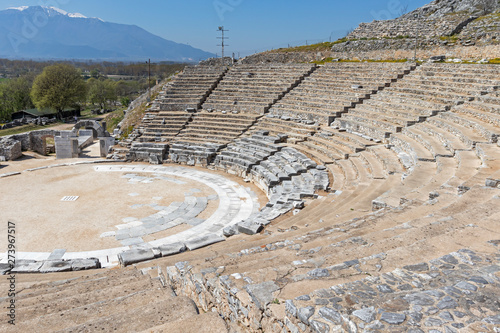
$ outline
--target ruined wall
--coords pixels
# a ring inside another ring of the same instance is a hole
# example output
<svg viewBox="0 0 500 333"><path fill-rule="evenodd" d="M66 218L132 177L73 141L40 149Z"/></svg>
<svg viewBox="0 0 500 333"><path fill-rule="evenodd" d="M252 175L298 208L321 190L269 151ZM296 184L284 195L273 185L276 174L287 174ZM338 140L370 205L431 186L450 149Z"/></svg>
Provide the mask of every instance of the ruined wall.
<svg viewBox="0 0 500 333"><path fill-rule="evenodd" d="M5 160L14 160L22 156L22 147L21 142L13 139L9 137L8 139L4 139L0 141L0 156L6 157L5 158Z"/></svg>
<svg viewBox="0 0 500 333"><path fill-rule="evenodd" d="M46 139L49 137L53 137L59 134L59 131L49 130L42 130L38 131L30 132L30 147L26 150L31 150L36 152L42 155L46 155Z"/></svg>
<svg viewBox="0 0 500 333"><path fill-rule="evenodd" d="M14 160L22 156L22 151L33 151L46 156L46 137L53 137L60 135L60 131L48 130L40 130L0 138L0 156L5 156L7 160Z"/></svg>

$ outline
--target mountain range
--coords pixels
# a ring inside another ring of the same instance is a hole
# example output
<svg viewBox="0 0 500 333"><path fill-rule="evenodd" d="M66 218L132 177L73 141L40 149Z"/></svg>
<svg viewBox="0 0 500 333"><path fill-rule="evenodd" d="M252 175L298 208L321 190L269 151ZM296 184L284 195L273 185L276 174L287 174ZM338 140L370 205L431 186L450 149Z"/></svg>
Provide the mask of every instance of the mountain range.
<svg viewBox="0 0 500 333"><path fill-rule="evenodd" d="M166 61L195 62L215 56L214 54L183 44L170 41L150 33L138 26L106 22L98 18L89 18L77 13L68 13L55 7L35 6L23 6L0 11L0 58L19 59L33 59L37 60L52 59L104 60L127 61L143 61L149 59L156 61Z"/></svg>

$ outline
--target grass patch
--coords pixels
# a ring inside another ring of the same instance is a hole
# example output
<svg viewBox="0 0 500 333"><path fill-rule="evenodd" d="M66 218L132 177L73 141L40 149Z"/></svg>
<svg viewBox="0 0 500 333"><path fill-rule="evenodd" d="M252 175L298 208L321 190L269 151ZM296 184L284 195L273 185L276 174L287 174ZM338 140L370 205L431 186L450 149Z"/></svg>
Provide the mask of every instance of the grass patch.
<svg viewBox="0 0 500 333"><path fill-rule="evenodd" d="M357 63L361 62L382 63L403 63L408 62L408 59L393 59L381 60L369 59L365 60L345 59L335 59L330 57L322 60L317 61L313 61L310 63L316 63L314 64L322 65L326 63L336 62Z"/></svg>
<svg viewBox="0 0 500 333"><path fill-rule="evenodd" d="M500 58L495 58L490 60L489 59L489 64L500 64Z"/></svg>
<svg viewBox="0 0 500 333"><path fill-rule="evenodd" d="M44 129L48 128L45 126L31 124L27 124L29 125L25 125L12 128L8 129L0 130L0 137L25 133L27 132Z"/></svg>
<svg viewBox="0 0 500 333"><path fill-rule="evenodd" d="M304 52L323 51L327 51L331 49L331 47L340 42L336 41L338 42L327 42L308 45L286 48L282 48L271 51L271 52L276 53L297 52Z"/></svg>
<svg viewBox="0 0 500 333"><path fill-rule="evenodd" d="M108 113L104 119L106 121L107 131L111 133L112 133L115 128L116 130L117 125L123 120L124 116L123 108L109 113Z"/></svg>
<svg viewBox="0 0 500 333"><path fill-rule="evenodd" d="M454 43L458 41L459 39L459 37L455 35L453 36L442 36L438 37L443 41L454 42Z"/></svg>
<svg viewBox="0 0 500 333"><path fill-rule="evenodd" d="M144 103L137 107L130 111L129 111L121 128L122 134L119 141L126 139L133 131L134 127L140 124L147 110L151 105L148 106L148 103ZM151 101L154 101L158 97L159 93L162 89L159 89L158 92L151 94Z"/></svg>

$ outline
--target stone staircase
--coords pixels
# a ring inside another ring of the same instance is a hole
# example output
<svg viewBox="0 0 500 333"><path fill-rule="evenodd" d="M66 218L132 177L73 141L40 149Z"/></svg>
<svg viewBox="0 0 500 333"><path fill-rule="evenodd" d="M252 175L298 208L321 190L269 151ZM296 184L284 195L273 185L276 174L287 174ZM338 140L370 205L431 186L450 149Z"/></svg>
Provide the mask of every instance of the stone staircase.
<svg viewBox="0 0 500 333"><path fill-rule="evenodd" d="M412 64L400 63L328 63L314 72L270 109L268 113L281 117L311 121L316 124L329 125L335 118L346 112L351 108L367 99L372 95L408 73L416 67Z"/></svg>
<svg viewBox="0 0 500 333"><path fill-rule="evenodd" d="M452 106L462 104L484 94L499 84L498 79L498 68L491 66L472 65L466 67L447 64L426 64L421 66L415 71L404 77L392 86L377 94L370 99L352 109L340 118L336 119L334 124L336 127L358 132L376 139L387 140L392 134L401 132L403 128L419 123L424 122L440 113L450 110Z"/></svg>
<svg viewBox="0 0 500 333"><path fill-rule="evenodd" d="M184 111L187 109L200 109L202 104L211 92L217 85L227 71L227 67L223 66L211 66L198 65L194 66L187 66L182 73L176 76L173 82L165 86L159 97L155 100L153 108L160 111Z"/></svg>
<svg viewBox="0 0 500 333"><path fill-rule="evenodd" d="M235 112L207 112L203 111L194 114L192 120L174 139L175 142L191 143L214 143L220 145L225 145L237 138L256 122L259 116L254 114L250 114Z"/></svg>
<svg viewBox="0 0 500 333"><path fill-rule="evenodd" d="M272 104L273 104L302 81L307 76L314 71L315 66L310 64L276 64L248 65L240 64L232 67L226 74L224 78L213 92L212 92L203 105L203 110L230 111L237 111L262 115L268 111Z"/></svg>

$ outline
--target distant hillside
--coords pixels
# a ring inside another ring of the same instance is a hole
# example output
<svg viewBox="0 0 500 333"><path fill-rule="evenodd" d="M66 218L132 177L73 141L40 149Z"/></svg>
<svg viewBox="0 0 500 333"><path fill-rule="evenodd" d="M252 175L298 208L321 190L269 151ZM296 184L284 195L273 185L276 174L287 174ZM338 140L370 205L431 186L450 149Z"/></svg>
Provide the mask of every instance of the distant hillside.
<svg viewBox="0 0 500 333"><path fill-rule="evenodd" d="M53 7L32 6L7 9L0 12L0 57L14 59L88 59L134 61L147 59L167 61L197 62L214 56L214 54L183 44L173 42L154 35L137 26L105 22L97 18L88 18L80 14L72 14Z"/></svg>

